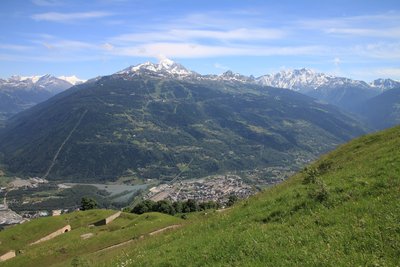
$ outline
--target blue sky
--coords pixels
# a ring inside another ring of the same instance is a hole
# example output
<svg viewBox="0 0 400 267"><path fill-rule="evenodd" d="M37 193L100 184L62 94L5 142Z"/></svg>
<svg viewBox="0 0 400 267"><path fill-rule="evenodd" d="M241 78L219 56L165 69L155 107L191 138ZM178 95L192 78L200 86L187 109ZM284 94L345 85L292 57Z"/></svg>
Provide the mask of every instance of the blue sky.
<svg viewBox="0 0 400 267"><path fill-rule="evenodd" d="M134 65L147 61L155 62L166 57L202 74L214 73L219 74L229 69L244 74L257 76L282 70L304 67L331 74L370 81L378 77L400 79L400 1L360 1L356 0L336 1L302 1L212 0L171 1L163 0L86 0L5 0L1 2L0 17L0 77L4 78L17 74L26 76L50 73L54 75L75 75L85 79L116 72L130 65Z"/></svg>

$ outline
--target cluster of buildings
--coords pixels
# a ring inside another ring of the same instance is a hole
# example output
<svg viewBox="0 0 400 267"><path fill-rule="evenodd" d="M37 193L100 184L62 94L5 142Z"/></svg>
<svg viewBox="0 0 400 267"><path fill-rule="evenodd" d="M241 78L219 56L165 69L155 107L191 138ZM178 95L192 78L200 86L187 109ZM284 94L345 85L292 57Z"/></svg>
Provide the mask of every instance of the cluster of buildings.
<svg viewBox="0 0 400 267"><path fill-rule="evenodd" d="M214 201L222 203L226 201L230 195L234 195L240 198L246 198L257 191L251 186L245 183L240 176L231 174L226 175L218 175L196 180L180 181L170 184L164 184L151 188L146 198L154 201L158 201L164 199L168 199L172 201L184 201L189 199L193 199L199 202Z"/></svg>
<svg viewBox="0 0 400 267"><path fill-rule="evenodd" d="M242 175L253 182L255 184L262 186L267 186L279 183L285 180L289 177L295 173L295 172L292 167L286 166L271 166L273 167L258 168L250 170L242 171L239 173Z"/></svg>

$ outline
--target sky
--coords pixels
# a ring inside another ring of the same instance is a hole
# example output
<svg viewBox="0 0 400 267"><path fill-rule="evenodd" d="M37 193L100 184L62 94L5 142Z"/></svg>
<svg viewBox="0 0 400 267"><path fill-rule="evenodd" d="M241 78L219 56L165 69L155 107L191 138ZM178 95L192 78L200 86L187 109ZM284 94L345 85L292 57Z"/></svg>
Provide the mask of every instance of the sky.
<svg viewBox="0 0 400 267"><path fill-rule="evenodd" d="M400 81L400 1L370 0L323 1L299 0L294 1L224 0L85 0L1 0L0 13L0 79L16 75L27 76L49 74L57 76L66 75L75 75L83 79L112 74L129 66L149 61L156 63L163 58L169 58L200 74L219 74L229 70L247 75L259 76L287 69L309 68L319 72L368 81L378 78L391 78Z"/></svg>

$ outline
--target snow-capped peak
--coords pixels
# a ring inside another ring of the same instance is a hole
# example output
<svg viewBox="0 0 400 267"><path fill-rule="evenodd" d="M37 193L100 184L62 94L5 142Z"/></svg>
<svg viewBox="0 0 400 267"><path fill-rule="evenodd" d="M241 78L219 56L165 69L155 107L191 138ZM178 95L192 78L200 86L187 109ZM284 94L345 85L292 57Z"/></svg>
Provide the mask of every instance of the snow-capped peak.
<svg viewBox="0 0 400 267"><path fill-rule="evenodd" d="M65 90L73 86L75 82L82 81L74 76L75 79L69 81L64 79L57 78L49 74L45 75L25 76L14 75L9 78L4 80L0 80L0 90L5 91L46 91L54 94Z"/></svg>
<svg viewBox="0 0 400 267"><path fill-rule="evenodd" d="M400 87L400 82L395 81L388 79L384 80L380 79L369 84L363 81L346 78L318 72L314 70L306 68L296 69L286 69L274 74L268 74L255 78L252 76L247 76L229 71L219 75L212 74L206 75L201 75L187 69L183 66L167 58L164 58L158 63L147 62L129 67L114 74L117 75L123 75L125 79L143 75L147 75L155 77L168 78L206 80L224 81L233 82L252 83L280 88L284 88L305 93L322 88L326 89L335 88L352 88L354 87L366 89L378 89L383 90Z"/></svg>
<svg viewBox="0 0 400 267"><path fill-rule="evenodd" d="M148 74L158 76L172 76L177 78L191 76L196 75L196 73L192 71L188 70L180 64L176 63L170 59L164 58L166 59L161 60L158 64L147 62L137 65L129 67L115 74Z"/></svg>
<svg viewBox="0 0 400 267"><path fill-rule="evenodd" d="M72 84L73 85L81 84L82 83L86 82L86 80L80 79L76 76L74 75L70 76L61 76L57 77L57 78L68 82Z"/></svg>
<svg viewBox="0 0 400 267"><path fill-rule="evenodd" d="M400 81L396 81L391 79L384 79L380 78L382 79L377 79L370 83L370 86L376 88L377 88L383 91L392 89L396 88L400 88Z"/></svg>
<svg viewBox="0 0 400 267"><path fill-rule="evenodd" d="M246 76L239 73L236 73L230 70L229 70L217 76L210 76L211 79L216 80L234 81L237 82L248 82L250 83L255 81L255 78L252 76Z"/></svg>
<svg viewBox="0 0 400 267"><path fill-rule="evenodd" d="M47 82L54 82L57 80L62 80L72 85L76 85L82 83L83 83L87 80L84 80L80 79L74 75L72 76L63 76L55 77L49 74L48 74L43 75L25 76L14 75L7 79L6 82L11 84L14 83L28 83L37 84L37 83L46 81Z"/></svg>
<svg viewBox="0 0 400 267"><path fill-rule="evenodd" d="M161 65L165 68L169 68L175 64L175 62L167 58L163 58L165 59L160 60L159 65Z"/></svg>
<svg viewBox="0 0 400 267"><path fill-rule="evenodd" d="M21 77L21 80L29 80L29 79L34 83L35 83L41 78L46 75L37 75L35 76Z"/></svg>
<svg viewBox="0 0 400 267"><path fill-rule="evenodd" d="M13 75L7 80L10 82L32 82L34 84L41 78L46 75L25 76Z"/></svg>
<svg viewBox="0 0 400 267"><path fill-rule="evenodd" d="M309 69L304 68L300 69L288 70L283 70L275 74L269 75L265 75L257 78L257 82L264 85L275 87L291 89L297 91L302 91L304 92L324 87L354 86L369 87L367 83L342 77L338 77L322 73L314 72L316 71Z"/></svg>

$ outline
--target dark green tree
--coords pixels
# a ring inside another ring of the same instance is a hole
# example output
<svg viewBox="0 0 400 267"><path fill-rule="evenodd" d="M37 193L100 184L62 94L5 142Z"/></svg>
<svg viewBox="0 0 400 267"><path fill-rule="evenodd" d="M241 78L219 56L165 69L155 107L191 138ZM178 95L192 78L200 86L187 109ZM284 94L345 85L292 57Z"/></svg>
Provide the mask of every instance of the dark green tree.
<svg viewBox="0 0 400 267"><path fill-rule="evenodd" d="M182 213L183 211L183 202L181 201L177 201L173 203L173 206L177 214L178 213Z"/></svg>
<svg viewBox="0 0 400 267"><path fill-rule="evenodd" d="M92 199L94 198L83 197L81 200L81 205L80 210L88 210L97 208L98 204L97 204L96 200Z"/></svg>
<svg viewBox="0 0 400 267"><path fill-rule="evenodd" d="M230 195L227 202L227 206L229 207L231 206L238 201L238 197L235 195Z"/></svg>
<svg viewBox="0 0 400 267"><path fill-rule="evenodd" d="M150 200L145 200L139 203L133 208L131 212L134 213L138 214L142 214L148 212L156 211L156 204L154 201Z"/></svg>
<svg viewBox="0 0 400 267"><path fill-rule="evenodd" d="M156 206L156 210L159 212L167 214L174 215L176 212L172 204L169 200L161 200L157 202Z"/></svg>
<svg viewBox="0 0 400 267"><path fill-rule="evenodd" d="M184 212L191 212L200 211L199 206L196 200L192 199L188 199L185 204L187 204L184 207Z"/></svg>
<svg viewBox="0 0 400 267"><path fill-rule="evenodd" d="M203 202L199 204L200 210L217 209L218 209L220 205L219 204L219 203L212 201L206 201L208 202Z"/></svg>

